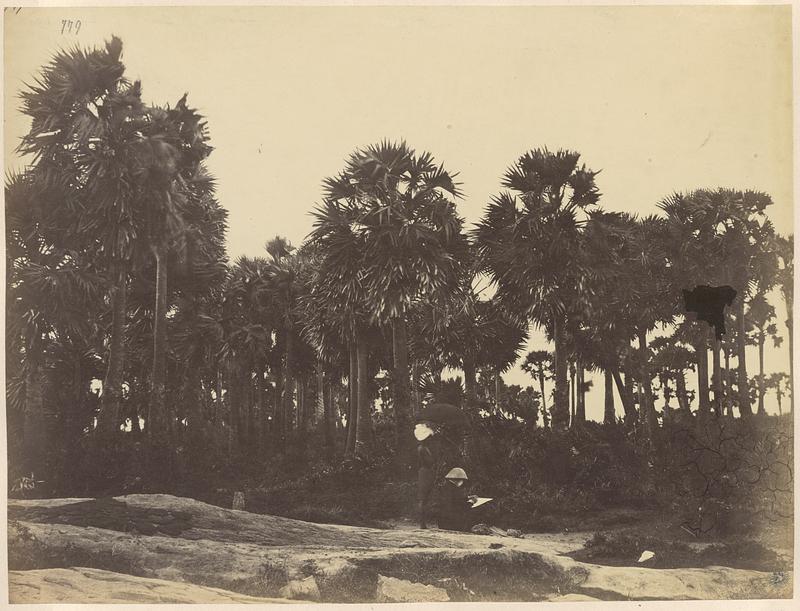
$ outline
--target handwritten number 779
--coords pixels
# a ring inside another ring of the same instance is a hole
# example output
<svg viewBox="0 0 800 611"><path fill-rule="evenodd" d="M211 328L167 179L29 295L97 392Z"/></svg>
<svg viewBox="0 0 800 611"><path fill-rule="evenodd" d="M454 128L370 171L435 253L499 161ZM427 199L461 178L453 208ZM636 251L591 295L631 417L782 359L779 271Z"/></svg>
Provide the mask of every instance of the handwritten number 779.
<svg viewBox="0 0 800 611"><path fill-rule="evenodd" d="M77 35L81 27L81 20L72 21L74 20L62 20L62 27L61 34L69 33L73 33Z"/></svg>

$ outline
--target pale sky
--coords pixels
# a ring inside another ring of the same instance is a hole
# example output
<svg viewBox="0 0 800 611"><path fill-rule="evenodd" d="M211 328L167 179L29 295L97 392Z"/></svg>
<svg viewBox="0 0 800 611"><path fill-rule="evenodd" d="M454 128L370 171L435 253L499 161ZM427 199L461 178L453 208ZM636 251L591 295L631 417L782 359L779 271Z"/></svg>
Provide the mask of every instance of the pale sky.
<svg viewBox="0 0 800 611"><path fill-rule="evenodd" d="M311 228L310 208L319 201L321 179L337 172L352 149L386 138L404 139L417 150L428 150L462 181L465 197L458 207L470 226L479 219L490 196L498 192L501 173L524 151L541 146L576 149L590 168L603 171L597 178L604 208L642 213L655 212L657 201L675 191L720 186L765 190L775 198L771 216L783 234L792 228L791 7L661 7L319 7L30 9L5 13L5 170L23 165L12 152L28 125L18 111L17 91L59 48L70 45L99 46L114 33L122 38L128 79L141 79L146 102L175 103L185 91L208 120L214 150L208 164L218 181L218 199L229 211L228 251L231 257L262 254L265 241L279 233L298 245ZM768 370L789 370L786 348L768 353ZM602 392L590 393L589 417L602 418ZM505 377L511 383L533 383L518 369ZM73 20L73 33L61 33L64 19ZM779 305L779 326L783 332L783 305ZM602 378L593 376L596 389L602 391Z"/></svg>

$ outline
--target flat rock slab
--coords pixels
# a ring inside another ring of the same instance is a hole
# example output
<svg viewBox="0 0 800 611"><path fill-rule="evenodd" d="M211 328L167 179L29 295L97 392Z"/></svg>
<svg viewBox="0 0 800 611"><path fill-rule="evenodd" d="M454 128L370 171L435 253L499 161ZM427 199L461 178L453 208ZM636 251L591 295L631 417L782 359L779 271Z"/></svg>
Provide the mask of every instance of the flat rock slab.
<svg viewBox="0 0 800 611"><path fill-rule="evenodd" d="M661 569L589 565L590 569L586 580L579 586L582 591L591 595L618 594L620 600L700 600L778 598L787 598L792 596L791 576L780 578L775 574L724 567Z"/></svg>
<svg viewBox="0 0 800 611"><path fill-rule="evenodd" d="M193 500L166 495L131 495L109 499L73 499L9 502L9 566L16 571L47 568L91 567L157 581L164 580L259 598L290 598L328 602L374 602L394 596L386 593L403 581L402 596L417 603L441 599L443 591L453 601L527 601L551 599L560 595L579 595L605 600L655 600L781 598L792 596L792 574L774 574L720 567L689 569L655 569L640 567L612 567L580 562L561 555L579 545L584 535L500 537L430 530L386 530L314 523L217 507ZM499 549L490 549L493 543L503 544Z"/></svg>
<svg viewBox="0 0 800 611"><path fill-rule="evenodd" d="M191 499L160 494L146 495L137 494L111 498L95 499L65 499L59 505L58 500L8 500L8 519L29 522L99 528L132 534L169 536L196 540L200 539L232 543L246 543L268 546L364 548L377 548L398 547L409 538L408 532L306 522L277 516L255 514L244 511L221 508ZM419 547L444 547L459 548L485 545L484 541L471 537L472 541L458 533L419 530L413 537Z"/></svg>
<svg viewBox="0 0 800 611"><path fill-rule="evenodd" d="M9 571L9 602L16 604L34 603L41 604L64 603L73 604L96 603L171 603L175 604L188 603L224 604L235 603L282 603L293 602L282 599L252 597L220 589L170 581L133 576L97 569L79 567L75 568L45 569L25 571Z"/></svg>
<svg viewBox="0 0 800 611"><path fill-rule="evenodd" d="M376 595L377 602L392 602L401 603L425 601L428 602L446 602L450 600L446 590L435 586L422 584L400 579L378 575Z"/></svg>

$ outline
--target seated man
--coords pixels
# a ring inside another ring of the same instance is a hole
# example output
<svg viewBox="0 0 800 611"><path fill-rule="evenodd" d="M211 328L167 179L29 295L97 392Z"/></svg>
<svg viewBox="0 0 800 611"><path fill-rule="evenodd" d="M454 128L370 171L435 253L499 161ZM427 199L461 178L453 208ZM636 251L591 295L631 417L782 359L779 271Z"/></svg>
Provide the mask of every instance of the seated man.
<svg viewBox="0 0 800 611"><path fill-rule="evenodd" d="M441 497L439 507L439 517L438 524L441 529L464 531L469 531L473 524L473 517L470 511L477 498L473 495L468 495L466 483L468 479L464 470L457 467L450 470L445 477L446 482L441 491Z"/></svg>

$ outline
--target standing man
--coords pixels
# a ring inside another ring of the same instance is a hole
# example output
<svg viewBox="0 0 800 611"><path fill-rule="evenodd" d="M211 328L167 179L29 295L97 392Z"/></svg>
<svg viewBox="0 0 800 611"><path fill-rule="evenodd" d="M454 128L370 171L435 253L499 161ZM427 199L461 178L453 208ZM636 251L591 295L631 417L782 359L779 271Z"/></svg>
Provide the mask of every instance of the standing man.
<svg viewBox="0 0 800 611"><path fill-rule="evenodd" d="M436 479L436 461L431 444L431 438L436 432L426 424L418 424L415 428L414 434L419 443L417 448L418 468L418 496L420 528L426 529L432 495Z"/></svg>

